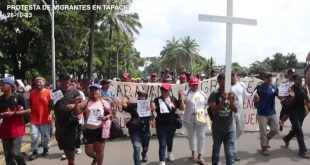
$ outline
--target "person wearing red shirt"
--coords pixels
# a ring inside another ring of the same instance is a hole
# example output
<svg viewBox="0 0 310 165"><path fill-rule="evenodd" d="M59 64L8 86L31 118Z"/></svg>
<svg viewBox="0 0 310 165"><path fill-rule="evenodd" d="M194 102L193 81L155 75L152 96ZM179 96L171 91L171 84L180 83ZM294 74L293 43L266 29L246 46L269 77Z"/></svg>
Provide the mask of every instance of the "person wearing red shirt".
<svg viewBox="0 0 310 165"><path fill-rule="evenodd" d="M3 120L0 126L0 138L2 142L3 149L5 157L5 161L7 165L15 164L22 165L26 165L24 158L20 152L21 148L22 140L23 136L25 133L25 125L23 121L22 115L29 114L31 110L26 110L25 101L24 97L20 94L11 91L14 86L14 81L9 77L5 77L1 86L1 91L4 94L0 96L0 116Z"/></svg>
<svg viewBox="0 0 310 165"><path fill-rule="evenodd" d="M50 107L51 103L51 91L48 89L44 88L46 80L42 77L37 77L35 80L35 89L31 91L29 99L29 103L31 108L31 146L32 154L29 159L29 160L33 160L37 158L38 156L38 147L41 141L40 137L44 140L42 141L43 151L42 156L46 156L48 153L50 137L51 125L53 112Z"/></svg>

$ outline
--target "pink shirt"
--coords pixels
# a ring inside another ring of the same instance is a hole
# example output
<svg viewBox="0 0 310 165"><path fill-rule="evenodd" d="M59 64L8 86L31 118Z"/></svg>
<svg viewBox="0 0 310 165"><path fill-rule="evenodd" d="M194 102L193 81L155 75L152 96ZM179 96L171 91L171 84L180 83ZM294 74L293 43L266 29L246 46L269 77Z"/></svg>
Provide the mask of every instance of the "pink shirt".
<svg viewBox="0 0 310 165"><path fill-rule="evenodd" d="M90 111L94 110L98 111L103 114L104 114L104 109L106 108L110 108L110 107L107 101L101 99L101 101L99 100L95 101L87 99L83 101L82 100L81 107L85 107L87 104L87 106L84 112L85 116L86 128L90 129L94 129L101 128L102 126L102 122L101 120L100 125L92 125L88 123L88 119L90 115Z"/></svg>

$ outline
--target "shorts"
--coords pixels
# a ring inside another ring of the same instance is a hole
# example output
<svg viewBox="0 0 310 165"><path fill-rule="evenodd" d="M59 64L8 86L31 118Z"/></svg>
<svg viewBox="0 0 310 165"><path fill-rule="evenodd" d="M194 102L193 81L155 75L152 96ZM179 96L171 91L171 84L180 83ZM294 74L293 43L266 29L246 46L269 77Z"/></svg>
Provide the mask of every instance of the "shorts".
<svg viewBox="0 0 310 165"><path fill-rule="evenodd" d="M105 140L107 139L103 139L102 136L102 128L93 129L85 128L84 133L83 131L83 135L85 139L85 144L93 144L95 142L100 142L105 143Z"/></svg>
<svg viewBox="0 0 310 165"><path fill-rule="evenodd" d="M77 128L67 129L59 128L57 129L56 127L56 131L55 136L58 143L58 146L60 150L75 150L75 148L77 136L78 135ZM69 130L71 131L68 131Z"/></svg>

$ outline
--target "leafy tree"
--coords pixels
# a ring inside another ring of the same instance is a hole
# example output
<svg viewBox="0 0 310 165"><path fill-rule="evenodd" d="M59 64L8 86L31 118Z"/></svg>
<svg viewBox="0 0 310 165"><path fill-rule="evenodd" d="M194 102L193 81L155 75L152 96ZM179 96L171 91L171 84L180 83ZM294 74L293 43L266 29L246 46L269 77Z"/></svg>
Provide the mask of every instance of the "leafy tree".
<svg viewBox="0 0 310 165"><path fill-rule="evenodd" d="M286 68L298 68L298 61L295 54L293 53L289 53L289 54L285 56L286 64Z"/></svg>
<svg viewBox="0 0 310 165"><path fill-rule="evenodd" d="M264 62L256 61L253 63L252 63L249 69L250 74L251 73L255 73L255 74L263 72L266 72L271 70L271 66Z"/></svg>
<svg viewBox="0 0 310 165"><path fill-rule="evenodd" d="M109 39L111 42L113 33L123 33L123 34L126 38L127 39L123 42L128 42L133 36L135 34L139 34L139 30L138 29L143 27L139 21L139 15L136 13L131 13L123 11L121 11L114 9L116 10L107 10L106 14L105 12L104 14L104 18L102 19L102 23L100 27L103 32L105 28L109 28ZM109 0L108 3L110 5L119 5L130 6L131 1L133 0ZM112 60L111 59L112 55L112 51L109 51L108 69L109 77L111 77L111 72L110 68Z"/></svg>
<svg viewBox="0 0 310 165"><path fill-rule="evenodd" d="M178 52L178 49L180 46L179 40L175 40L177 39L173 36L174 37L170 40L167 40L166 42L166 46L164 46L162 51L160 52L161 60L162 60L161 62L162 68L168 67L172 70L176 70L178 65L179 68L179 60L177 52Z"/></svg>

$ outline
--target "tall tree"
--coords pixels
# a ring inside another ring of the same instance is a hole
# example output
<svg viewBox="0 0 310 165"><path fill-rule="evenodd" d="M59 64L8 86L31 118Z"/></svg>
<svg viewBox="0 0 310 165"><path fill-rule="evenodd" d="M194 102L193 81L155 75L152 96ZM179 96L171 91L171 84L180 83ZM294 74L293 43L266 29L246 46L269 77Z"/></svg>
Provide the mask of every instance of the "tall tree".
<svg viewBox="0 0 310 165"><path fill-rule="evenodd" d="M191 67L195 67L193 66L188 66L190 65L194 65L198 62L202 62L194 58L198 55L199 47L199 46L195 39L191 39L191 37L190 36L186 36L181 39L181 43L180 46L183 50L180 50L181 56L181 58L179 54L178 57L178 58L182 60L180 61L179 61L183 66L184 64L187 68ZM188 61L192 62L194 64L189 64ZM184 49L186 51L183 51Z"/></svg>
<svg viewBox="0 0 310 165"><path fill-rule="evenodd" d="M111 10L107 10L105 14L103 21L102 19L101 29L109 28L109 39L111 42L113 33L123 33L126 37L128 42L131 38L132 38L134 34L139 34L139 28L142 28L142 24L139 21L139 15L136 13L130 13L127 11L123 11L115 9ZM110 5L120 5L129 7L132 2L132 0L109 0L108 3ZM111 69L111 62L112 52L110 49L109 54L109 60L108 65L109 65L108 69L109 77L111 77L111 72L110 67Z"/></svg>
<svg viewBox="0 0 310 165"><path fill-rule="evenodd" d="M173 36L171 40L167 40L166 42L166 46L164 46L162 52L161 50L160 54L162 61L162 67L168 67L172 70L176 70L178 65L178 68L180 64L179 63L178 59L179 52L178 48L180 48L180 41L178 40Z"/></svg>

